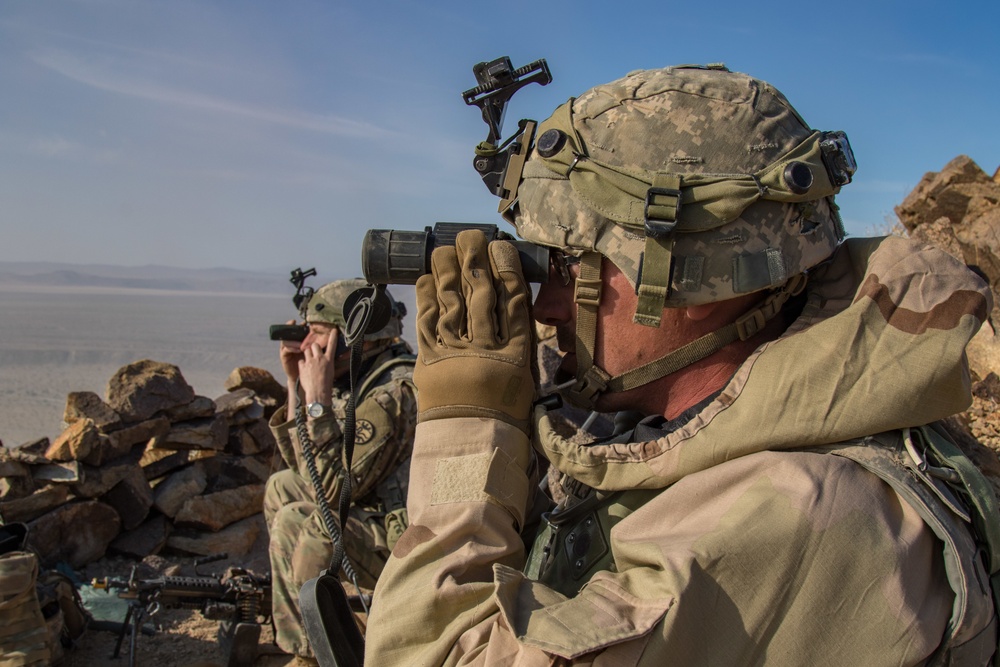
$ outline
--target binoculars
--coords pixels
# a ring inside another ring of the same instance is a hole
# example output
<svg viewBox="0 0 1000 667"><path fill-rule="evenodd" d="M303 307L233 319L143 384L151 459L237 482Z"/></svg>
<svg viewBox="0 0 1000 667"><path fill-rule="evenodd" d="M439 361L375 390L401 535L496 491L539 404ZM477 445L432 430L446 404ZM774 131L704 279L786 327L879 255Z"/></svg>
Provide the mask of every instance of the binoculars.
<svg viewBox="0 0 1000 667"><path fill-rule="evenodd" d="M435 248L455 244L455 239L462 230L478 229L485 234L488 241L503 240L511 242L518 251L524 277L528 282L543 283L547 281L549 270L549 248L519 240L507 233L499 230L496 225L485 223L460 223L438 222L432 227L427 227L422 231L372 229L367 231L362 245L362 270L365 278L371 285L415 284L418 278L431 271L431 254Z"/></svg>

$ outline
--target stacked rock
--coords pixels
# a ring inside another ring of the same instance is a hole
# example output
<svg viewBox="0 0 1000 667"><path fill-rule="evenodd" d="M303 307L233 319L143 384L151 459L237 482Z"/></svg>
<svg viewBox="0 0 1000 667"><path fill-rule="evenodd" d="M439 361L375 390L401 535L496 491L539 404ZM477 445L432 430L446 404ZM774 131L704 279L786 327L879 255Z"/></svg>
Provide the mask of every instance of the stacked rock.
<svg viewBox="0 0 1000 667"><path fill-rule="evenodd" d="M195 393L176 366L147 359L124 366L110 379L104 399L92 392L69 393L64 416L66 428L52 443L46 438L15 449L0 449L0 516L4 522L28 522L30 548L37 553L43 568L64 562L77 569L109 553L141 558L164 550L195 555L211 555L226 552L235 557L247 552L264 527L261 512L265 481L280 460L266 420L285 400L286 390L266 370L250 367L236 368L225 383L227 393L213 400Z"/></svg>

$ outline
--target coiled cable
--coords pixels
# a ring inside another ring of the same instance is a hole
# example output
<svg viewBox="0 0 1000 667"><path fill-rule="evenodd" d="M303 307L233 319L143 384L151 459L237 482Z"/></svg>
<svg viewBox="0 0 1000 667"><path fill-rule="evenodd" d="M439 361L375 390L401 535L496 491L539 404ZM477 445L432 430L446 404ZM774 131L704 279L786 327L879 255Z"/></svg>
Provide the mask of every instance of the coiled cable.
<svg viewBox="0 0 1000 667"><path fill-rule="evenodd" d="M301 405L298 380L296 382L296 430L302 449L308 472L316 494L317 502L324 525L331 536L334 546L334 550L329 570L335 572L342 568L357 591L360 602L366 614L369 610L357 579L357 575L346 554L343 535L334 518L316 465L312 441L308 433L304 411ZM350 500L350 471L342 469L348 507ZM344 494L341 494L341 517L346 517L344 506ZM353 399L348 406L353 408Z"/></svg>

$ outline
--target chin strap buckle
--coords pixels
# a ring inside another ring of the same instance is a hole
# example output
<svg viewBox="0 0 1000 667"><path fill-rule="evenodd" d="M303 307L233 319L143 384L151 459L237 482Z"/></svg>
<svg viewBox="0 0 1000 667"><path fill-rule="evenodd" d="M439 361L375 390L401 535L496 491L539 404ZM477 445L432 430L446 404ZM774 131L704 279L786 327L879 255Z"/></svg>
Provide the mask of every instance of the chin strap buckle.
<svg viewBox="0 0 1000 667"><path fill-rule="evenodd" d="M764 327L768 321L778 314L788 299L801 293L805 288L807 281L806 274L802 273L794 276L780 289L769 296L755 309L739 317L734 323L740 339L744 341L759 333Z"/></svg>
<svg viewBox="0 0 1000 667"><path fill-rule="evenodd" d="M767 319L762 311L762 308L758 308L739 317L735 322L735 324L740 340L745 341L758 333L767 324Z"/></svg>
<svg viewBox="0 0 1000 667"><path fill-rule="evenodd" d="M566 400L575 406L588 409L592 409L601 394L606 391L610 376L597 366L591 366L582 378L578 378L571 386L563 390L563 395Z"/></svg>
<svg viewBox="0 0 1000 667"><path fill-rule="evenodd" d="M602 287L602 282L600 276L595 279L588 279L581 276L575 280L575 286L574 299L577 304L597 308L600 302Z"/></svg>

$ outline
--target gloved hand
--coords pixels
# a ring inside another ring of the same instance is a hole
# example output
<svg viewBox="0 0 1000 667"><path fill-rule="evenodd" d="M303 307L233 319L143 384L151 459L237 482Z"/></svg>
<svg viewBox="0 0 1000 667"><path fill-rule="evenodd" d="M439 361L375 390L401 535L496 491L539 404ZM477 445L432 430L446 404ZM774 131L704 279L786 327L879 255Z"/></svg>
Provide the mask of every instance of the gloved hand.
<svg viewBox="0 0 1000 667"><path fill-rule="evenodd" d="M488 243L482 231L468 230L458 234L455 246L438 247L432 254L432 273L423 276L416 282L418 345L418 357L413 377L418 390L418 421L456 417L480 417L503 420L527 432L534 391L532 372L533 328L530 312L530 291L523 277L518 253L511 243L500 241Z"/></svg>

